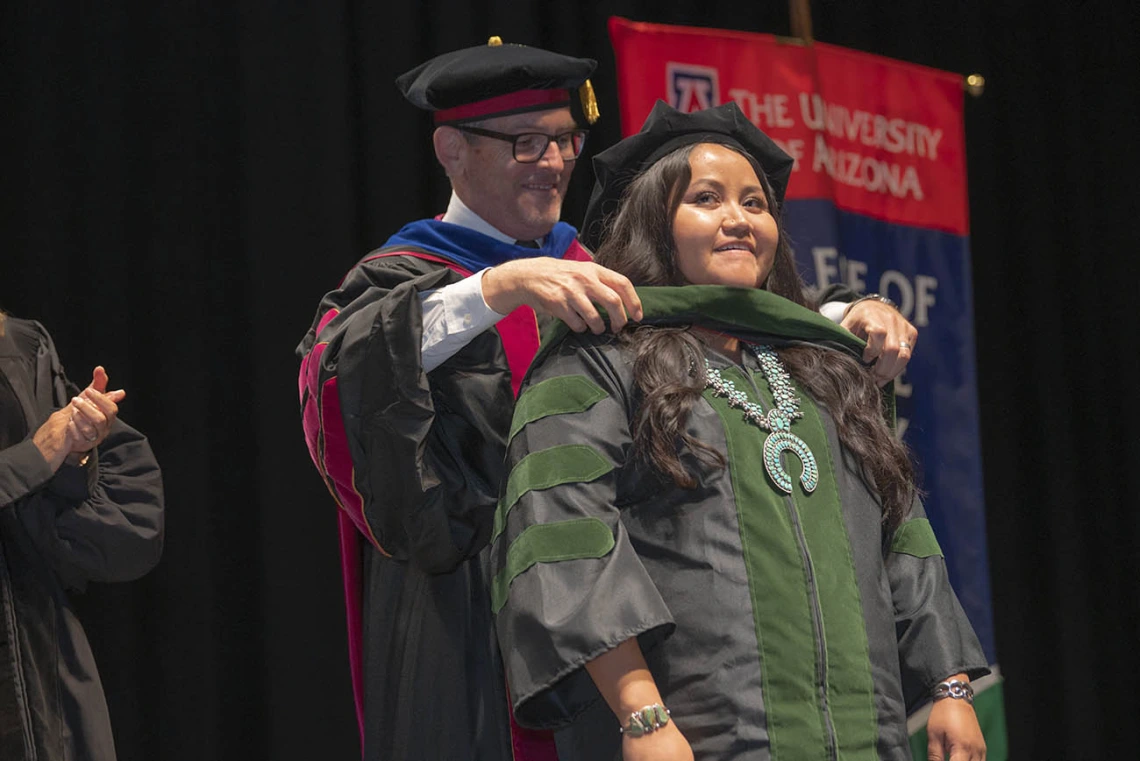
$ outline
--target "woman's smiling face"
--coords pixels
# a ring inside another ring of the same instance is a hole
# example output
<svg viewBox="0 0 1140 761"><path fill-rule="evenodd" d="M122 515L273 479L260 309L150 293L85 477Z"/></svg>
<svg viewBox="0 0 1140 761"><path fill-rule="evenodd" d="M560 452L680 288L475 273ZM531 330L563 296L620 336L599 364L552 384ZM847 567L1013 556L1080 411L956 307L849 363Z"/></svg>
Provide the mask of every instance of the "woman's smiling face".
<svg viewBox="0 0 1140 761"><path fill-rule="evenodd" d="M752 165L743 155L723 145L704 143L693 147L689 157L691 179L683 194L673 221L673 231L677 269L686 282L692 284L715 284L753 288L762 286L771 270L778 242L778 230L775 218L771 214L763 186Z"/></svg>

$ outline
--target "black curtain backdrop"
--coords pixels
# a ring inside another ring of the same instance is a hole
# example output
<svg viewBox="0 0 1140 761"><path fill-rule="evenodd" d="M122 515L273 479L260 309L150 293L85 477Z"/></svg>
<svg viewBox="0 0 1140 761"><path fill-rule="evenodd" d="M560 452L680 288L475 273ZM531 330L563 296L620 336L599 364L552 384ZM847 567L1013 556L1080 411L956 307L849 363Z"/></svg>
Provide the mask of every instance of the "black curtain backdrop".
<svg viewBox="0 0 1140 761"><path fill-rule="evenodd" d="M488 35L595 58L603 118L591 137L590 151L612 144L619 132L607 16L787 34L787 4L683 2L369 2L341 0L92 3L24 0L0 10L1 114L0 306L49 326L73 379L82 384L98 362L130 393L122 415L149 434L167 476L168 530L165 556L157 571L136 583L92 587L81 604L106 684L122 760L353 759L358 753L348 676L333 504L308 460L298 425L295 348L321 297L356 259L407 221L443 211L448 187L431 154L428 119L402 102L391 80L432 55L485 41ZM982 426L994 600L1013 758L1062 761L1134 757L1140 632L1139 501L1128 479L1139 471L1136 320L1137 193L1140 158L1133 132L1140 114L1130 72L1140 71L1138 14L1132 3L988 0L906 4L816 0L813 11L817 39L988 79L984 97L966 102ZM566 220L580 220L593 178L584 160L572 185Z"/></svg>

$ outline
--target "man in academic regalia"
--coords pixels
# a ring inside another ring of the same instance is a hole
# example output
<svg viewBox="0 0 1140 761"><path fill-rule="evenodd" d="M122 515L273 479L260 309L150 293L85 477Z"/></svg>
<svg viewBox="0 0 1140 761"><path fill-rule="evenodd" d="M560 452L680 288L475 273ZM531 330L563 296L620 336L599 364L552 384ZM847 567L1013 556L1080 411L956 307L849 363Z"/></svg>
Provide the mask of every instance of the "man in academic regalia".
<svg viewBox="0 0 1140 761"><path fill-rule="evenodd" d="M596 63L525 46L502 44L494 37L488 44L441 55L400 76L396 84L411 103L434 114L433 146L454 190L444 215L407 224L380 248L364 257L322 301L312 326L297 350L302 360L299 384L304 431L312 458L338 505L354 691L365 759L553 759L548 738L513 727L490 619L489 580L478 556L489 540L515 395L539 342L535 312L557 317L577 331L620 330L628 319L641 319L641 305L627 278L593 264L572 226L559 221L564 192L597 110L588 78ZM836 310L847 328L870 339L881 370L894 378L907 363L914 330L894 309L871 298Z"/></svg>
<svg viewBox="0 0 1140 761"><path fill-rule="evenodd" d="M604 307L614 328L640 316L640 304L627 279L591 263L572 226L559 222L563 196L596 110L588 80L596 62L493 40L490 44L441 55L398 78L397 85L412 104L434 113L434 149L453 186L451 200L444 216L411 223L351 269L339 288L324 297L311 330L300 345L302 414L309 452L338 503L355 694L365 759L511 759L512 754L506 694L490 625L489 582L478 557L489 538L515 393L539 343L535 310L561 318L577 329L605 330L598 306ZM514 757L524 757L533 738L518 737Z"/></svg>

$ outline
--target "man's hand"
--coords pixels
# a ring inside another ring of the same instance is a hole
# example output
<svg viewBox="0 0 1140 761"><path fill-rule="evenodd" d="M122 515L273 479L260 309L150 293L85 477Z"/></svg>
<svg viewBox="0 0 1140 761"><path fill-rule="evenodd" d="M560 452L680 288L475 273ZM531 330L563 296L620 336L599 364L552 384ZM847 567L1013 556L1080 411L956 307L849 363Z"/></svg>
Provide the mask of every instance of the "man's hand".
<svg viewBox="0 0 1140 761"><path fill-rule="evenodd" d="M101 365L94 369L91 384L78 395L72 399L67 409L72 410L71 423L77 442L71 449L71 454L80 454L96 447L106 438L118 414L118 403L124 399L127 393L123 390L107 391L108 376Z"/></svg>
<svg viewBox="0 0 1140 761"><path fill-rule="evenodd" d="M511 261L487 270L482 277L483 297L489 307L501 314L506 314L524 304L541 313L562 319L574 331L581 332L587 329L598 335L606 331L606 325L595 304L607 312L612 332L619 332L630 320L639 321L642 317L641 303L631 283L626 277L594 263L540 257Z"/></svg>
<svg viewBox="0 0 1140 761"><path fill-rule="evenodd" d="M918 334L916 329L894 307L873 299L866 299L855 303L848 309L840 325L853 334L867 342L863 357L864 362L873 363L872 373L878 385L884 385L899 376L904 370L912 355Z"/></svg>
<svg viewBox="0 0 1140 761"><path fill-rule="evenodd" d="M963 699L943 698L934 702L927 725L928 737L928 747L927 754L929 761L984 761L986 757L986 748L984 739L973 707Z"/></svg>

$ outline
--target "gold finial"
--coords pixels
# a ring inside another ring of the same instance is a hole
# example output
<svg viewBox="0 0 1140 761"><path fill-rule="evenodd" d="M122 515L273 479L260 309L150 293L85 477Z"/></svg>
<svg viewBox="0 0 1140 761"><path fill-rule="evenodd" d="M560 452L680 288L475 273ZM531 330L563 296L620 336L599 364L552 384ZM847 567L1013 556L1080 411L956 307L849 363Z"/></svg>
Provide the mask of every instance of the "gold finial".
<svg viewBox="0 0 1140 761"><path fill-rule="evenodd" d="M490 37L487 43L489 47L497 47L503 45L501 37L496 35Z"/></svg>
<svg viewBox="0 0 1140 761"><path fill-rule="evenodd" d="M600 118L600 114L595 95L591 82L587 79L579 88L578 92L582 107L583 113L589 124L592 125Z"/></svg>
<svg viewBox="0 0 1140 761"><path fill-rule="evenodd" d="M986 82L984 77L979 74L971 74L965 78L965 88L968 93L974 97L978 97L982 95L984 91Z"/></svg>

